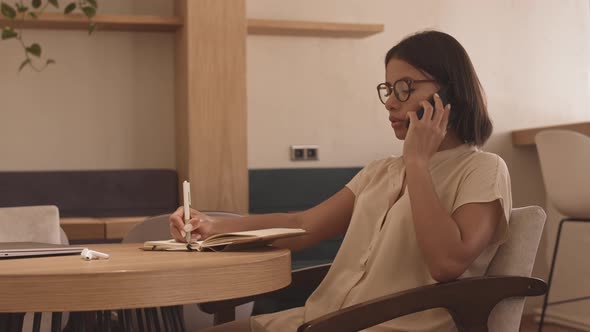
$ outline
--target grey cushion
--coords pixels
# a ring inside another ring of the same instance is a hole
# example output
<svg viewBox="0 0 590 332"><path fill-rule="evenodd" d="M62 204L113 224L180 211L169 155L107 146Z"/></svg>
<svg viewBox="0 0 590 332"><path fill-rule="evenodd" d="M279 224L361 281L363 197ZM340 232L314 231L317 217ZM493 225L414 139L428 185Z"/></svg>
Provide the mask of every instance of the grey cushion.
<svg viewBox="0 0 590 332"><path fill-rule="evenodd" d="M39 242L57 244L62 243L61 232L59 221L59 212L57 207L49 205L47 206L34 206L18 207L0 208L0 242Z"/></svg>
<svg viewBox="0 0 590 332"><path fill-rule="evenodd" d="M500 246L488 268L487 275L531 276L532 270L542 233L546 218L546 215L543 209L537 206L528 206L530 207L518 208L513 209L510 217L509 230L509 240ZM489 330L492 332L518 331L523 310L525 298L521 297L507 299L499 303L494 309L491 314L488 322Z"/></svg>

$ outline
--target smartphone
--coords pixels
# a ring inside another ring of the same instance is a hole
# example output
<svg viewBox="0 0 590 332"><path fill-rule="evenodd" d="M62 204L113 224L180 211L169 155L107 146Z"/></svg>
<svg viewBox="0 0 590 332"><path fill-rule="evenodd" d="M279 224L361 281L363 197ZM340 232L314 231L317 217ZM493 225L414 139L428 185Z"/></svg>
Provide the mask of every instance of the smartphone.
<svg viewBox="0 0 590 332"><path fill-rule="evenodd" d="M443 88L438 91L438 93L441 99L443 106L445 106L449 103L447 93L447 89L443 87ZM424 108L422 107L416 112L418 119L422 119L422 118L424 114ZM434 96L431 96L428 100L429 103L434 106ZM406 123L406 128L409 128L410 122L409 118Z"/></svg>

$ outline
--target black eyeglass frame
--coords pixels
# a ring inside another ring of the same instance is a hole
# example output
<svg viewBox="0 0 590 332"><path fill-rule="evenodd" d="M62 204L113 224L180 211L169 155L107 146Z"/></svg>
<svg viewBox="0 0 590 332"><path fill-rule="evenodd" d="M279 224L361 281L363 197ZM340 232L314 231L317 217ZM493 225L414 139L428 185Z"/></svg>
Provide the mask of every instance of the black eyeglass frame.
<svg viewBox="0 0 590 332"><path fill-rule="evenodd" d="M407 101L410 97L412 92L416 90L412 87L414 83L428 83L437 82L437 80L431 80L433 79L425 80L415 80L407 78L403 78L395 81L392 85L387 82L384 82L377 85L377 91L379 99L385 105L387 100L383 101L380 92L384 86L387 91L386 97L389 98L392 92L398 101L403 102ZM402 100L398 94L396 89L394 88L396 84L401 83L399 82L403 82L407 84L409 88L407 98Z"/></svg>

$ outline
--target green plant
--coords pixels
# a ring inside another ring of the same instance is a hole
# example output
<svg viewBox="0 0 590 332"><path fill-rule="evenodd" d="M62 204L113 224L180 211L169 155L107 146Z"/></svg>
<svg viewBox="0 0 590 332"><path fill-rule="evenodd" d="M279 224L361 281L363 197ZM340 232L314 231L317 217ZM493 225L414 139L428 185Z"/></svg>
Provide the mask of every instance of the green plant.
<svg viewBox="0 0 590 332"><path fill-rule="evenodd" d="M1 14L5 19L6 25L2 28L1 40L8 40L13 39L18 41L22 47L24 52L25 58L19 66L19 73L24 67L28 66L36 71L41 71L51 64L55 64L55 60L51 59L42 60L42 46L38 43L27 44L23 37L23 26L25 20L37 20L49 5L59 9L59 0L32 0L28 1L16 0L11 5L5 1L0 1ZM96 24L91 21L96 14L98 7L97 0L75 0L66 5L63 11L66 15L79 11L88 18L89 22L88 31L90 35L96 28Z"/></svg>

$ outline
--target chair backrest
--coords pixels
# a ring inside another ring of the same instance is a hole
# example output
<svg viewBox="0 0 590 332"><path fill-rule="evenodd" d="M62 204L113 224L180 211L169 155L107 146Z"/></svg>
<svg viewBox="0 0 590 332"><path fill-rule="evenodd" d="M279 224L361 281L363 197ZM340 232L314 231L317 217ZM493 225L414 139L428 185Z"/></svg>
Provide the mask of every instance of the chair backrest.
<svg viewBox="0 0 590 332"><path fill-rule="evenodd" d="M63 245L69 245L69 239L67 235L64 230L60 227L60 243Z"/></svg>
<svg viewBox="0 0 590 332"><path fill-rule="evenodd" d="M46 206L29 206L0 208L0 242L37 242L57 244L62 243L59 221L59 211L57 207L52 205Z"/></svg>
<svg viewBox="0 0 590 332"><path fill-rule="evenodd" d="M168 217L171 215L167 214L147 218L147 219L135 226L129 231L123 239L121 243L142 243L146 241L161 240L170 238L170 233Z"/></svg>
<svg viewBox="0 0 590 332"><path fill-rule="evenodd" d="M546 218L546 214L542 208L537 206L528 206L530 207L516 208L512 210L509 223L509 237L507 241L499 247L487 270L487 275L531 276L534 263ZM518 331L523 310L525 297L519 297L517 298L512 298L501 301L494 309L491 314L488 321L489 330L492 332L511 331Z"/></svg>
<svg viewBox="0 0 590 332"><path fill-rule="evenodd" d="M569 217L590 218L590 204L588 199L590 195L590 137L573 131L563 130L546 130L538 133L535 138L543 178L547 195L549 199L560 213Z"/></svg>
<svg viewBox="0 0 590 332"><path fill-rule="evenodd" d="M166 239L170 237L169 220L170 214L164 214L148 218L141 223L137 225L129 231L122 241L124 243L142 243L146 241L161 240ZM215 211L204 211L202 212L210 216L218 216L239 217L242 215L236 213Z"/></svg>

